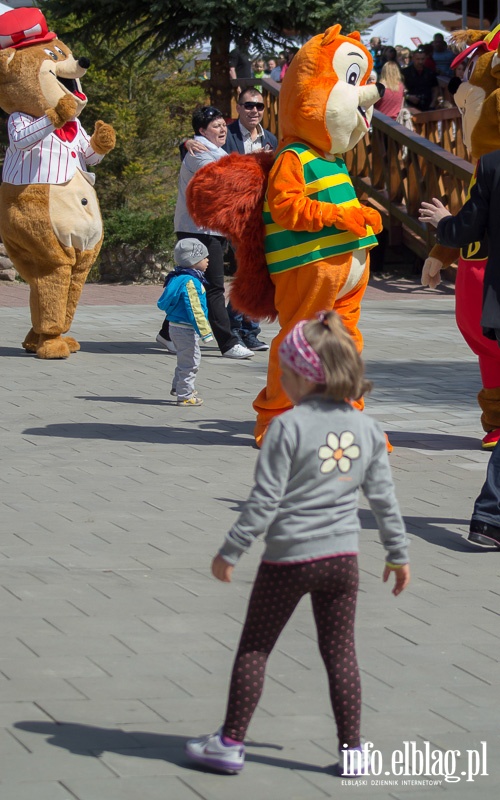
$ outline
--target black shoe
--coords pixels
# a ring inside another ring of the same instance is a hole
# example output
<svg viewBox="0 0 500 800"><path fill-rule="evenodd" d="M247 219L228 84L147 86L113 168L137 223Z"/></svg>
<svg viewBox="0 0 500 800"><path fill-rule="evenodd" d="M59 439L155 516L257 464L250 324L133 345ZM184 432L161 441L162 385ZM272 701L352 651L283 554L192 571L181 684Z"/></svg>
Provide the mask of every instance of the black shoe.
<svg viewBox="0 0 500 800"><path fill-rule="evenodd" d="M260 340L255 336L248 336L243 339L243 344L249 349L253 351L265 351L269 350L269 345L266 343Z"/></svg>
<svg viewBox="0 0 500 800"><path fill-rule="evenodd" d="M480 545L500 548L500 528L481 521L472 519L470 525L468 540L476 544L480 544Z"/></svg>

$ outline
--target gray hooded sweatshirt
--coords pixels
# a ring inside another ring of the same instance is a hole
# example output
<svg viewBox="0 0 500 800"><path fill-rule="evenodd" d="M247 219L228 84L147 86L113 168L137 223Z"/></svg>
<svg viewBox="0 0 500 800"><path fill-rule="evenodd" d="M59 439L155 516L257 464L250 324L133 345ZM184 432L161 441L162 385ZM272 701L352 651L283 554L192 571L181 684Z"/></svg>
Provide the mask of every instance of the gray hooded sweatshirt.
<svg viewBox="0 0 500 800"><path fill-rule="evenodd" d="M262 561L277 563L292 563L342 554L358 554L359 545L358 494L362 489L377 520L380 538L390 563L400 565L408 563L407 535L395 495L384 433L376 422L347 403L338 403L324 395L309 395L294 408L275 418L268 429L256 466L254 487L238 519L227 535L219 554L230 564L235 564L256 538L264 534L266 545Z"/></svg>

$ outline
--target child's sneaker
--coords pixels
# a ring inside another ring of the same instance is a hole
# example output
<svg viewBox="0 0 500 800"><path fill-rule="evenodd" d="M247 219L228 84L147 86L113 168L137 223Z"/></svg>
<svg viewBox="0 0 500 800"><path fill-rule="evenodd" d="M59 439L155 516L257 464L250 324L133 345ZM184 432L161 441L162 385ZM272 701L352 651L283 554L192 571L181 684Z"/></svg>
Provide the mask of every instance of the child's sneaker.
<svg viewBox="0 0 500 800"><path fill-rule="evenodd" d="M337 773L340 777L347 778L354 778L369 774L370 764L370 757L363 747L359 747L339 750L339 762L337 765Z"/></svg>
<svg viewBox="0 0 500 800"><path fill-rule="evenodd" d="M202 398L193 393L189 398L183 399L177 399L177 406L202 406L203 402Z"/></svg>
<svg viewBox="0 0 500 800"><path fill-rule="evenodd" d="M177 396L177 392L175 388L172 388L170 391L170 395L173 396ZM198 396L198 392L196 390L194 391L192 396Z"/></svg>
<svg viewBox="0 0 500 800"><path fill-rule="evenodd" d="M186 744L185 749L186 753L193 761L218 771L230 774L234 774L238 773L244 768L245 748L243 743L235 745L225 745L222 740L221 735L221 729L217 732L198 739L189 740Z"/></svg>

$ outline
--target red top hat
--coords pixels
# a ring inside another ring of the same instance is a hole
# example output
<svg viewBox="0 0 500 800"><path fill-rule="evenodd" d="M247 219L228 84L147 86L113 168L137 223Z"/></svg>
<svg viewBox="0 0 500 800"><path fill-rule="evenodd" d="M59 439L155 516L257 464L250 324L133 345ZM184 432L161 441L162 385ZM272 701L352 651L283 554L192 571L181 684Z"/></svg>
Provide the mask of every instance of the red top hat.
<svg viewBox="0 0 500 800"><path fill-rule="evenodd" d="M48 31L48 27L45 18L40 10L36 8L17 8L0 15L0 51L9 47L18 49L32 45L50 41L57 37L56 33Z"/></svg>

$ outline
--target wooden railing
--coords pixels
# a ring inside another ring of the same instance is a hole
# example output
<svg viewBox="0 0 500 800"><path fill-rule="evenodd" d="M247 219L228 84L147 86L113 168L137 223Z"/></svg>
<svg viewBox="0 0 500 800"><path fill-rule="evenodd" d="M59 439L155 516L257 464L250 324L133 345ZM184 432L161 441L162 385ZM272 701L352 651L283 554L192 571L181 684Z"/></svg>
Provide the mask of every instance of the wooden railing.
<svg viewBox="0 0 500 800"><path fill-rule="evenodd" d="M368 202L380 211L384 220L384 226L389 232L391 244L398 244L402 242L423 258L427 255L435 240L432 230L418 222L418 210L422 201L437 196L455 213L463 204L474 167L470 163L414 132L410 131L379 112L374 111L372 133L363 139L354 150L346 154L345 159L359 198ZM456 119L445 115L442 125Z"/></svg>

